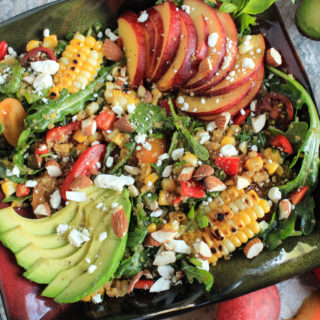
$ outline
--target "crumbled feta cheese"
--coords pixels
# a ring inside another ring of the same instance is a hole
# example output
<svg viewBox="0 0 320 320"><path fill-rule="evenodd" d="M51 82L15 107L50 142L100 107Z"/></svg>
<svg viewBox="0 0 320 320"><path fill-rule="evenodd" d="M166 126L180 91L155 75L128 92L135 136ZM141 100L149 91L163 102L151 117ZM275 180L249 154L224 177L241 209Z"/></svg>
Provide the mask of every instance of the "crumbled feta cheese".
<svg viewBox="0 0 320 320"><path fill-rule="evenodd" d="M138 19L136 20L141 23L142 23L147 21L149 16L147 12L146 11L145 9L140 15Z"/></svg>
<svg viewBox="0 0 320 320"><path fill-rule="evenodd" d="M35 180L27 180L25 184L26 187L33 188L37 186L38 182Z"/></svg>
<svg viewBox="0 0 320 320"><path fill-rule="evenodd" d="M107 158L106 165L109 169L113 164L114 158L110 156Z"/></svg>
<svg viewBox="0 0 320 320"><path fill-rule="evenodd" d="M173 277L174 273L174 268L172 266L168 265L163 265L165 266L158 266L157 270L160 276L164 278L165 279L171 279Z"/></svg>
<svg viewBox="0 0 320 320"><path fill-rule="evenodd" d="M60 192L59 190L55 190L50 196L50 204L53 209L58 209L61 203L61 197Z"/></svg>
<svg viewBox="0 0 320 320"><path fill-rule="evenodd" d="M123 187L126 185L130 185L134 184L134 179L130 176L121 175L119 176L104 174L100 174L94 179L94 183L97 187L102 188L107 188L112 189L118 191L122 191Z"/></svg>
<svg viewBox="0 0 320 320"><path fill-rule="evenodd" d="M179 104L183 104L184 103L184 99L183 96L179 96L177 99L177 103Z"/></svg>
<svg viewBox="0 0 320 320"><path fill-rule="evenodd" d="M246 111L245 113L245 110L241 109L240 112L241 115L245 115Z"/></svg>
<svg viewBox="0 0 320 320"><path fill-rule="evenodd" d="M209 271L210 269L208 260L204 260L199 258L196 259L201 263L201 266L197 266L198 269L203 269L201 270Z"/></svg>
<svg viewBox="0 0 320 320"><path fill-rule="evenodd" d="M201 98L201 104L205 104L206 101L205 98Z"/></svg>
<svg viewBox="0 0 320 320"><path fill-rule="evenodd" d="M66 191L66 198L69 200L77 202L82 202L87 200L86 193L81 191Z"/></svg>
<svg viewBox="0 0 320 320"><path fill-rule="evenodd" d="M103 300L101 294L98 293L96 294L92 297L92 301L94 304L98 304L102 302Z"/></svg>
<svg viewBox="0 0 320 320"><path fill-rule="evenodd" d="M238 155L238 151L237 150L233 145L229 144L222 146L220 150L220 154L223 156L232 157L232 156L236 156Z"/></svg>
<svg viewBox="0 0 320 320"><path fill-rule="evenodd" d="M181 109L183 111L188 111L189 107L189 105L186 101L185 103L184 101L183 106Z"/></svg>
<svg viewBox="0 0 320 320"><path fill-rule="evenodd" d="M63 234L69 230L69 228L68 224L59 224L56 229L57 234L59 235Z"/></svg>
<svg viewBox="0 0 320 320"><path fill-rule="evenodd" d="M35 77L30 75L31 76L26 76L22 78L23 81L31 85L32 85L35 79Z"/></svg>
<svg viewBox="0 0 320 320"><path fill-rule="evenodd" d="M165 178L169 177L171 175L172 169L172 165L167 165L164 169L162 173L162 177Z"/></svg>
<svg viewBox="0 0 320 320"><path fill-rule="evenodd" d="M53 81L51 75L49 74L39 74L35 79L33 83L33 87L37 90L35 91L41 91L45 89L49 88L53 85Z"/></svg>
<svg viewBox="0 0 320 320"><path fill-rule="evenodd" d="M97 266L93 264L91 265L90 265L88 269L88 273L90 273L90 274L94 272L97 268Z"/></svg>
<svg viewBox="0 0 320 320"><path fill-rule="evenodd" d="M90 240L89 232L85 229L81 232L76 229L72 229L68 236L68 240L70 244L76 247L81 247L82 243L86 242Z"/></svg>
<svg viewBox="0 0 320 320"><path fill-rule="evenodd" d="M256 145L252 145L251 148L252 151L256 151L257 152L258 151L258 147Z"/></svg>
<svg viewBox="0 0 320 320"><path fill-rule="evenodd" d="M254 61L250 58L244 58L242 61L242 66L243 68L254 69L255 65Z"/></svg>
<svg viewBox="0 0 320 320"><path fill-rule="evenodd" d="M150 216L153 217L159 217L163 214L163 210L161 209L157 209L159 210L156 210L152 212L151 212Z"/></svg>
<svg viewBox="0 0 320 320"><path fill-rule="evenodd" d="M112 41L116 41L119 37L112 32L110 28L107 28L105 31L105 35Z"/></svg>
<svg viewBox="0 0 320 320"><path fill-rule="evenodd" d="M179 160L184 154L184 148L180 148L173 150L173 151L171 155L172 159L175 161Z"/></svg>
<svg viewBox="0 0 320 320"><path fill-rule="evenodd" d="M219 37L218 33L211 33L208 38L208 46L212 48L214 48L216 45Z"/></svg>
<svg viewBox="0 0 320 320"><path fill-rule="evenodd" d="M11 47L9 47L8 50L8 55L15 57L17 56L17 54L15 50Z"/></svg>
<svg viewBox="0 0 320 320"><path fill-rule="evenodd" d="M132 175L138 175L140 173L140 169L137 167L126 165L124 166L124 170L128 173Z"/></svg>
<svg viewBox="0 0 320 320"><path fill-rule="evenodd" d="M103 240L107 239L107 232L106 231L101 233L100 233L99 237L99 241L105 241Z"/></svg>
<svg viewBox="0 0 320 320"><path fill-rule="evenodd" d="M171 281L162 277L161 277L153 284L149 291L150 292L160 292L165 291L170 289Z"/></svg>
<svg viewBox="0 0 320 320"><path fill-rule="evenodd" d="M146 150L151 151L152 147L150 143L148 142L144 142L142 145Z"/></svg>
<svg viewBox="0 0 320 320"><path fill-rule="evenodd" d="M148 135L139 133L134 137L136 138L134 138L136 143L138 144L142 144L146 142L145 141L147 136Z"/></svg>
<svg viewBox="0 0 320 320"><path fill-rule="evenodd" d="M191 12L191 10L190 6L186 5L182 5L181 8L183 10L188 14L192 13Z"/></svg>
<svg viewBox="0 0 320 320"><path fill-rule="evenodd" d="M91 259L88 257L84 260L88 263L91 263Z"/></svg>
<svg viewBox="0 0 320 320"><path fill-rule="evenodd" d="M135 112L136 106L133 104L128 104L127 107L128 114L129 112L130 114Z"/></svg>
<svg viewBox="0 0 320 320"><path fill-rule="evenodd" d="M257 103L257 100L253 100L250 104L250 110L253 112L255 112Z"/></svg>
<svg viewBox="0 0 320 320"><path fill-rule="evenodd" d="M264 127L266 123L266 115L265 113L253 118L252 119L252 123L253 131L256 133L260 132Z"/></svg>
<svg viewBox="0 0 320 320"><path fill-rule="evenodd" d="M190 246L188 246L184 240L178 240L173 239L166 241L164 244L165 248L169 251L173 251L177 253L189 254L191 253L191 249Z"/></svg>
<svg viewBox="0 0 320 320"><path fill-rule="evenodd" d="M116 106L112 107L112 111L117 114L117 117L121 117L121 116L124 112L123 108L121 107L123 106L118 105L114 105Z"/></svg>
<svg viewBox="0 0 320 320"><path fill-rule="evenodd" d="M209 258L213 255L212 254L210 247L203 241L198 241L194 243L193 246L196 252L196 253L200 254L204 257Z"/></svg>
<svg viewBox="0 0 320 320"><path fill-rule="evenodd" d="M59 69L59 63L53 60L45 60L41 61L37 61L31 62L31 66L33 70L39 73L49 74L52 75L56 73Z"/></svg>
<svg viewBox="0 0 320 320"><path fill-rule="evenodd" d="M205 132L199 133L200 139L199 143L202 144L203 144L208 141L210 140L210 136L208 132L206 130Z"/></svg>
<svg viewBox="0 0 320 320"><path fill-rule="evenodd" d="M99 32L98 32L97 36L100 40L103 36L103 33L101 31Z"/></svg>
<svg viewBox="0 0 320 320"><path fill-rule="evenodd" d="M276 203L280 200L282 196L281 192L278 187L273 187L269 190L268 195L269 199L273 201L275 203Z"/></svg>
<svg viewBox="0 0 320 320"><path fill-rule="evenodd" d="M97 204L96 207L98 209L99 209L103 207L103 203L101 202Z"/></svg>
<svg viewBox="0 0 320 320"><path fill-rule="evenodd" d="M212 132L215 128L216 130L217 126L215 122L213 120L211 123L210 121L207 125L206 130L210 132Z"/></svg>
<svg viewBox="0 0 320 320"><path fill-rule="evenodd" d="M49 37L50 33L49 29L47 28L46 27L43 31L43 37Z"/></svg>

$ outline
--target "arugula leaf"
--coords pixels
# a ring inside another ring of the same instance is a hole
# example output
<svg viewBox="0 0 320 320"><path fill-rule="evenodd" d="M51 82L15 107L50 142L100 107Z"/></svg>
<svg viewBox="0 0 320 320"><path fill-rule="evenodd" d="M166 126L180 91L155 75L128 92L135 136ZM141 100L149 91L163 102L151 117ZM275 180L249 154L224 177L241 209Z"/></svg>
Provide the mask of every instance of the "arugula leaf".
<svg viewBox="0 0 320 320"><path fill-rule="evenodd" d="M11 95L17 93L20 87L22 76L25 70L17 60L16 60L13 65L10 64L0 63L0 70L2 74L8 74L8 76L6 80L5 79L5 83L0 86L0 92L6 95ZM9 70L7 71L4 70Z"/></svg>
<svg viewBox="0 0 320 320"><path fill-rule="evenodd" d="M219 11L229 13L233 13L238 11L238 6L236 4L232 3L225 2L220 6Z"/></svg>
<svg viewBox="0 0 320 320"><path fill-rule="evenodd" d="M127 153L123 159L119 161L113 169L112 168L111 174L115 174L119 173L119 171L127 162L131 157L133 153L135 150L136 145L135 141L129 141L131 142L127 142L123 145L127 148Z"/></svg>
<svg viewBox="0 0 320 320"><path fill-rule="evenodd" d="M188 144L192 151L199 159L203 161L207 161L209 158L209 154L207 149L202 145L191 135L186 126L182 118L183 117L178 116L175 111L171 99L168 100L173 120L177 130L181 132L185 138Z"/></svg>
<svg viewBox="0 0 320 320"><path fill-rule="evenodd" d="M1 135L4 131L4 127L2 123L0 123L0 133Z"/></svg>
<svg viewBox="0 0 320 320"><path fill-rule="evenodd" d="M262 0L264 1L258 0L248 0L246 4L242 11L244 13L256 15L261 13L267 10L270 6L278 0Z"/></svg>
<svg viewBox="0 0 320 320"><path fill-rule="evenodd" d="M4 203L16 201L21 202L23 202L31 198L32 196L33 195L29 195L22 198L16 197L18 196L11 195L7 197L2 200L2 202L6 202Z"/></svg>
<svg viewBox="0 0 320 320"><path fill-rule="evenodd" d="M162 127L166 119L166 113L165 109L159 107L151 104L139 103L136 108L134 113L130 115L129 119L130 119L131 124L135 130L135 132L143 134L148 132L151 129L158 128Z"/></svg>
<svg viewBox="0 0 320 320"><path fill-rule="evenodd" d="M110 142L107 147L106 150L103 163L102 172L102 173L106 173L107 165L107 160L111 154L115 147L115 144L112 142Z"/></svg>
<svg viewBox="0 0 320 320"><path fill-rule="evenodd" d="M27 180L24 178L13 175L7 175L7 168L11 168L12 170L13 165L9 165L9 164L2 161L0 163L0 178L5 179L7 179L16 183L23 183Z"/></svg>
<svg viewBox="0 0 320 320"><path fill-rule="evenodd" d="M214 281L214 279L213 275L209 272L190 265L184 260L183 259L181 263L182 265L182 269L186 275L189 282L192 284L195 278L199 283L203 283L206 287L206 291L210 291Z"/></svg>
<svg viewBox="0 0 320 320"><path fill-rule="evenodd" d="M316 187L320 163L319 155L320 137L320 123L316 107L311 97L305 88L297 81L290 76L282 72L275 68L268 66L267 68L272 72L288 82L300 92L300 99L307 107L310 119L310 124L304 140L295 158L292 162L291 167L295 166L301 154L304 155L299 173L295 179L282 186L278 186L283 194L287 194L296 189L303 186L308 185L312 190Z"/></svg>

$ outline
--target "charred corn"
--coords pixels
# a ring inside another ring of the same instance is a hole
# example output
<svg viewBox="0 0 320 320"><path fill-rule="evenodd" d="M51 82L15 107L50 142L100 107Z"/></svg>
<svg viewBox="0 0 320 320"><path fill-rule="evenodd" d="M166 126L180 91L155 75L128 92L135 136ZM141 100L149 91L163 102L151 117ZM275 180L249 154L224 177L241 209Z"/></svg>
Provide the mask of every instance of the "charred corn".
<svg viewBox="0 0 320 320"><path fill-rule="evenodd" d="M91 81L95 78L103 60L102 48L102 44L100 41L96 41L93 37L89 36L86 37L81 34L77 33L67 46L62 54L62 56L59 61L60 68L54 77L54 82L55 86L51 88L50 95L51 98L57 98L64 87L72 94L77 92L85 87Z"/></svg>
<svg viewBox="0 0 320 320"><path fill-rule="evenodd" d="M265 216L265 214L270 211L270 207L267 201L259 198L255 191L251 190L247 193L243 190L237 190L234 186L225 191L213 201L210 207L211 211L208 215L210 222L210 226L203 229L197 229L181 236L190 245L198 239L203 240L211 249L212 255L209 259L210 263L215 264L220 257L227 256L234 251L244 243L245 243L256 234L260 232L261 226L256 220Z"/></svg>

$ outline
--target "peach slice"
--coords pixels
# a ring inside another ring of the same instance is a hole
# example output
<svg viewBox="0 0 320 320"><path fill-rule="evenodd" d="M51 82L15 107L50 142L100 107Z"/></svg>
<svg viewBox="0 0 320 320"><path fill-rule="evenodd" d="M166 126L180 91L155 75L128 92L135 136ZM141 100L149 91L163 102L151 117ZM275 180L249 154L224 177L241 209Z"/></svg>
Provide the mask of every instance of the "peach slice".
<svg viewBox="0 0 320 320"><path fill-rule="evenodd" d="M231 116L235 116L236 114L240 112L240 110L246 108L259 92L263 82L264 76L264 66L263 64L259 70L258 70L256 75L252 80L254 81L254 85L243 99L233 107L227 111L231 114ZM209 116L202 116L199 118L205 121L214 121L217 115L211 115Z"/></svg>
<svg viewBox="0 0 320 320"><path fill-rule="evenodd" d="M238 50L238 35L237 31L236 26L230 14L218 11L216 13L226 33L226 52L222 63L219 70L217 71L211 79L204 84L199 87L188 90L185 92L192 92L197 95L201 95L201 93L211 88L216 85L224 79L234 64L237 56Z"/></svg>
<svg viewBox="0 0 320 320"><path fill-rule="evenodd" d="M194 61L193 56L197 46L197 35L195 27L189 15L182 11L180 11L181 32L180 43L175 57L169 68L165 74L161 78L157 83L157 86L160 91L166 91L180 87L187 82L192 78L196 70L195 62Z"/></svg>
<svg viewBox="0 0 320 320"><path fill-rule="evenodd" d="M193 21L196 29L198 41L196 52L196 62L200 62L206 57L208 50L208 44L207 44L209 32L208 30L208 26L204 17L202 15L202 19L198 21Z"/></svg>
<svg viewBox="0 0 320 320"><path fill-rule="evenodd" d="M260 33L259 35L246 36L242 39L242 43L240 47L239 46L239 51L234 65L224 80L217 85L205 91L200 91L200 94L207 96L221 95L221 94L229 92L236 88L240 85L247 81L256 70L262 65L264 60L265 46L265 42L263 37Z"/></svg>
<svg viewBox="0 0 320 320"><path fill-rule="evenodd" d="M149 81L152 75L152 70L154 70L158 61L156 57L160 57L163 40L162 33L163 35L163 25L161 16L158 11L153 8L149 8L147 11L148 15L148 20L144 23L147 45L147 53L145 74L145 78Z"/></svg>
<svg viewBox="0 0 320 320"><path fill-rule="evenodd" d="M131 87L136 87L143 83L145 66L146 64L146 47L144 29L142 25L137 21L137 15L133 12L129 11L120 16L118 20L118 25L119 35L123 42L126 56L127 60L127 64L129 80Z"/></svg>
<svg viewBox="0 0 320 320"><path fill-rule="evenodd" d="M167 1L164 4L153 7L158 11L161 16L163 24L163 33L159 35L164 38L163 39L161 51L160 55L156 57L157 63L155 68L151 77L151 82L157 82L161 77L168 69L170 65L176 54L179 45L180 39L181 25L179 16L179 12L173 2Z"/></svg>
<svg viewBox="0 0 320 320"><path fill-rule="evenodd" d="M196 25L204 18L207 24L209 34L207 43L208 45L208 50L205 58L201 62L197 73L185 86L186 89L189 89L198 87L211 79L218 70L225 54L225 50L226 40L225 32L215 10L203 2L198 0L185 0L183 5L190 7L190 16L195 25Z"/></svg>
<svg viewBox="0 0 320 320"><path fill-rule="evenodd" d="M213 97L208 97L190 96L179 94L177 98L177 107L181 110L198 117L203 116L215 115L229 110L244 99L254 84L254 80L250 79L237 88L228 93Z"/></svg>

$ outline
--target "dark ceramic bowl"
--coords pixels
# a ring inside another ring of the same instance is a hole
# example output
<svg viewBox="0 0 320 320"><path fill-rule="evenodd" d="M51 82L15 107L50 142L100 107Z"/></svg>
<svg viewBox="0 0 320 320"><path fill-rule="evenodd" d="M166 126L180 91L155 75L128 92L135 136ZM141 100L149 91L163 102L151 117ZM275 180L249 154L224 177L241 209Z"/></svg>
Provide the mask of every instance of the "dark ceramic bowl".
<svg viewBox="0 0 320 320"><path fill-rule="evenodd" d="M271 252L265 251L253 260L246 259L241 252L234 253L231 261L220 261L215 268L215 285L210 293L205 292L202 286L196 284L173 287L170 291L154 294L138 292L120 299L106 299L102 305L95 305L79 303L71 305L58 305L51 300L40 297L41 288L37 285L26 280L22 276L22 269L17 266L13 255L6 249L0 245L0 286L8 318L12 320L65 319L110 319L114 320L160 318L187 311L215 302L235 297L270 285L299 274L312 270L320 265L320 250L317 246L320 241L320 233L318 225L316 229L310 236L289 238L277 249ZM18 16L0 25L0 39L8 41L10 46L23 50L28 39L40 38L43 28L49 28L51 32L62 36L75 30L86 31L94 22L99 21L111 27L115 27L117 18L120 13L128 9L138 11L149 6L153 2L138 0L129 1L117 0L72 0L68 1L59 1L28 12ZM259 31L265 33L268 43L280 50L284 58L284 71L291 73L310 91L310 86L306 75L300 61L290 40L275 6L261 17ZM306 252L298 243L307 245L311 252Z"/></svg>

